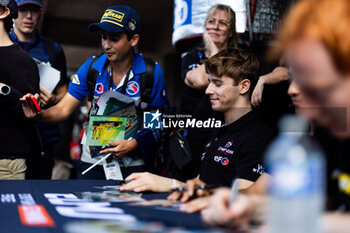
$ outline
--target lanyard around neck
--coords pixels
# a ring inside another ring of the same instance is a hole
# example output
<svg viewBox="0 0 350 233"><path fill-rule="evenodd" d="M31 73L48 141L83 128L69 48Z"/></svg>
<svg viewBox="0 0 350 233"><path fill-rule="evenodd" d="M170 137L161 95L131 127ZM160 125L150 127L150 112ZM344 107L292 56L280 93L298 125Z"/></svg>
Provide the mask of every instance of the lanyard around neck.
<svg viewBox="0 0 350 233"><path fill-rule="evenodd" d="M128 69L130 70L126 73L122 88L121 93L124 94L126 93L126 89L128 81L129 81L129 77L131 72L131 69ZM111 62L109 65L109 89L112 90L113 90L113 72Z"/></svg>

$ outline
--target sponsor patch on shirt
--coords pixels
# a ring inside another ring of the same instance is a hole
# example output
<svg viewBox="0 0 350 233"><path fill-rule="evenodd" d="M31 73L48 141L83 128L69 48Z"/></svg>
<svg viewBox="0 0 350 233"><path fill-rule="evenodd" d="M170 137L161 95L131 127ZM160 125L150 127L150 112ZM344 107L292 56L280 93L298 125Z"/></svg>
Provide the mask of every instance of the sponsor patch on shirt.
<svg viewBox="0 0 350 233"><path fill-rule="evenodd" d="M224 166L228 165L229 161L230 160L226 157L219 156L215 156L214 159L214 161L220 163Z"/></svg>
<svg viewBox="0 0 350 233"><path fill-rule="evenodd" d="M221 159L221 164L225 166L229 163L229 162L228 158L225 157Z"/></svg>
<svg viewBox="0 0 350 233"><path fill-rule="evenodd" d="M190 66L189 64L189 69L192 70L193 70L199 67L201 64L191 64Z"/></svg>
<svg viewBox="0 0 350 233"><path fill-rule="evenodd" d="M225 146L225 148L228 148L232 146L233 144L233 140L232 140L228 142L227 142Z"/></svg>
<svg viewBox="0 0 350 233"><path fill-rule="evenodd" d="M102 94L104 90L104 87L102 83L96 83L95 87L95 91L99 94Z"/></svg>
<svg viewBox="0 0 350 233"><path fill-rule="evenodd" d="M233 145L233 140L229 141L228 141L223 148L221 145L218 149L219 152L224 154L227 155L231 155L235 152L233 150L227 149Z"/></svg>
<svg viewBox="0 0 350 233"><path fill-rule="evenodd" d="M234 151L227 148L223 147L220 146L218 149L219 152L224 154L227 155L233 155Z"/></svg>
<svg viewBox="0 0 350 233"><path fill-rule="evenodd" d="M75 74L71 76L72 83L78 85L80 85L80 80L77 74Z"/></svg>
<svg viewBox="0 0 350 233"><path fill-rule="evenodd" d="M131 96L136 95L139 91L139 84L135 81L129 81L127 85L126 92Z"/></svg>

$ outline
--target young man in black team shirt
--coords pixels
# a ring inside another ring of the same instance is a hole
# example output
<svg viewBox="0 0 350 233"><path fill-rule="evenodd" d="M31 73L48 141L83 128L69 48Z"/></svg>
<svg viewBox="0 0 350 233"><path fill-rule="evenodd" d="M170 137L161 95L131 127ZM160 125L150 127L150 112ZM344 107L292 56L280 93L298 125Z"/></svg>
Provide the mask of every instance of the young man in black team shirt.
<svg viewBox="0 0 350 233"><path fill-rule="evenodd" d="M262 158L263 151L273 137L272 133L269 128L260 121L252 109L250 102L251 91L253 85L256 81L259 68L259 62L250 52L237 49L229 49L220 52L208 60L205 64L206 72L208 73L209 85L205 92L209 96L213 110L224 113L225 125L218 130L209 142L203 154L199 179L203 181L207 184L212 184L220 186L230 186L233 178L239 180L240 188L247 188L263 173Z"/></svg>
<svg viewBox="0 0 350 233"><path fill-rule="evenodd" d="M12 19L17 17L17 6L15 0L0 0L0 93L0 105L1 109L0 120L0 179L24 179L27 168L26 159L31 157L40 155L38 135L33 121L26 118L19 100L25 93L35 93L39 92L39 78L37 66L30 56L23 51L19 46L13 44L8 35L12 27Z"/></svg>
<svg viewBox="0 0 350 233"><path fill-rule="evenodd" d="M209 142L203 154L200 172L200 176L189 182L188 188L193 190L193 185L199 185L208 184L216 186L230 186L233 179L239 180L239 189L248 188L263 173L262 160L262 156L265 148L272 139L273 135L271 130L260 121L252 110L250 99L252 87L257 78L259 67L259 62L250 52L237 49L228 49L220 52L207 60L205 64L206 72L209 73L209 85L205 93L209 96L213 110L223 113L225 120L225 125L219 129ZM163 192L170 191L174 188L185 185L184 183L168 178L158 176L148 173L134 173L125 179L134 180L122 186L121 190L131 190L139 192L147 190ZM171 199L177 199L180 194L176 192L168 198ZM201 207L205 207L207 202L204 201Z"/></svg>

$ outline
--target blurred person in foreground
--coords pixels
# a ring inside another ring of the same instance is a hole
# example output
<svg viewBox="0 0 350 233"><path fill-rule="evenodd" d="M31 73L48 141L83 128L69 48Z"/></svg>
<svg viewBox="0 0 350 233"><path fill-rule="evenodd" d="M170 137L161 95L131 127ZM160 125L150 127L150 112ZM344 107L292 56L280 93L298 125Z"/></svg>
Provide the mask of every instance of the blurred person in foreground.
<svg viewBox="0 0 350 233"><path fill-rule="evenodd" d="M39 92L39 78L38 69L35 63L29 55L11 41L8 34L13 26L13 19L17 18L17 5L15 0L0 0L0 52L1 56L0 67L0 105L1 109L0 120L0 179L25 179L25 174L28 168L27 160L34 157L40 157L40 145L39 136L35 126L35 122L25 117L21 104L19 100L25 93L35 93Z"/></svg>
<svg viewBox="0 0 350 233"><path fill-rule="evenodd" d="M349 148L350 130L349 126L350 118L350 36L348 28L350 24L350 2L346 0L305 0L298 3L289 14L279 36L279 53L285 53L291 76L298 85L305 102L314 108L311 115L309 111L300 111L300 113L316 124L327 128L330 133L342 141L339 152L333 155L333 160L337 161L333 169L337 183L336 191L338 192L339 211L325 213L322 220L324 232L349 232L350 226L350 214L341 212L350 211L350 165ZM227 200L227 190L217 193L213 199L211 207L202 213L204 220L210 224L226 224L230 222L246 224L257 216L262 216L257 209L264 209L265 202L262 197L245 195L241 195L233 205L229 206ZM268 180L264 180L262 186L266 186Z"/></svg>

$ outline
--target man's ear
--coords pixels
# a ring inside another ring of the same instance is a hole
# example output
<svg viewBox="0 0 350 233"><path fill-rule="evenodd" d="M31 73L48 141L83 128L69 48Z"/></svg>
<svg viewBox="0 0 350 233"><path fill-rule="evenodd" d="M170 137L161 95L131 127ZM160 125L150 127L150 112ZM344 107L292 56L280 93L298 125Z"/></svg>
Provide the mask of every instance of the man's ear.
<svg viewBox="0 0 350 233"><path fill-rule="evenodd" d="M139 38L139 34L134 34L131 39L130 41L130 45L133 47L134 47L138 44Z"/></svg>
<svg viewBox="0 0 350 233"><path fill-rule="evenodd" d="M240 87L239 93L242 95L246 94L248 91L249 93L249 91L251 84L250 80L246 79L243 79L240 83L239 85Z"/></svg>
<svg viewBox="0 0 350 233"><path fill-rule="evenodd" d="M0 8L0 19L5 19L10 13L10 12L9 8L5 7L4 8Z"/></svg>

